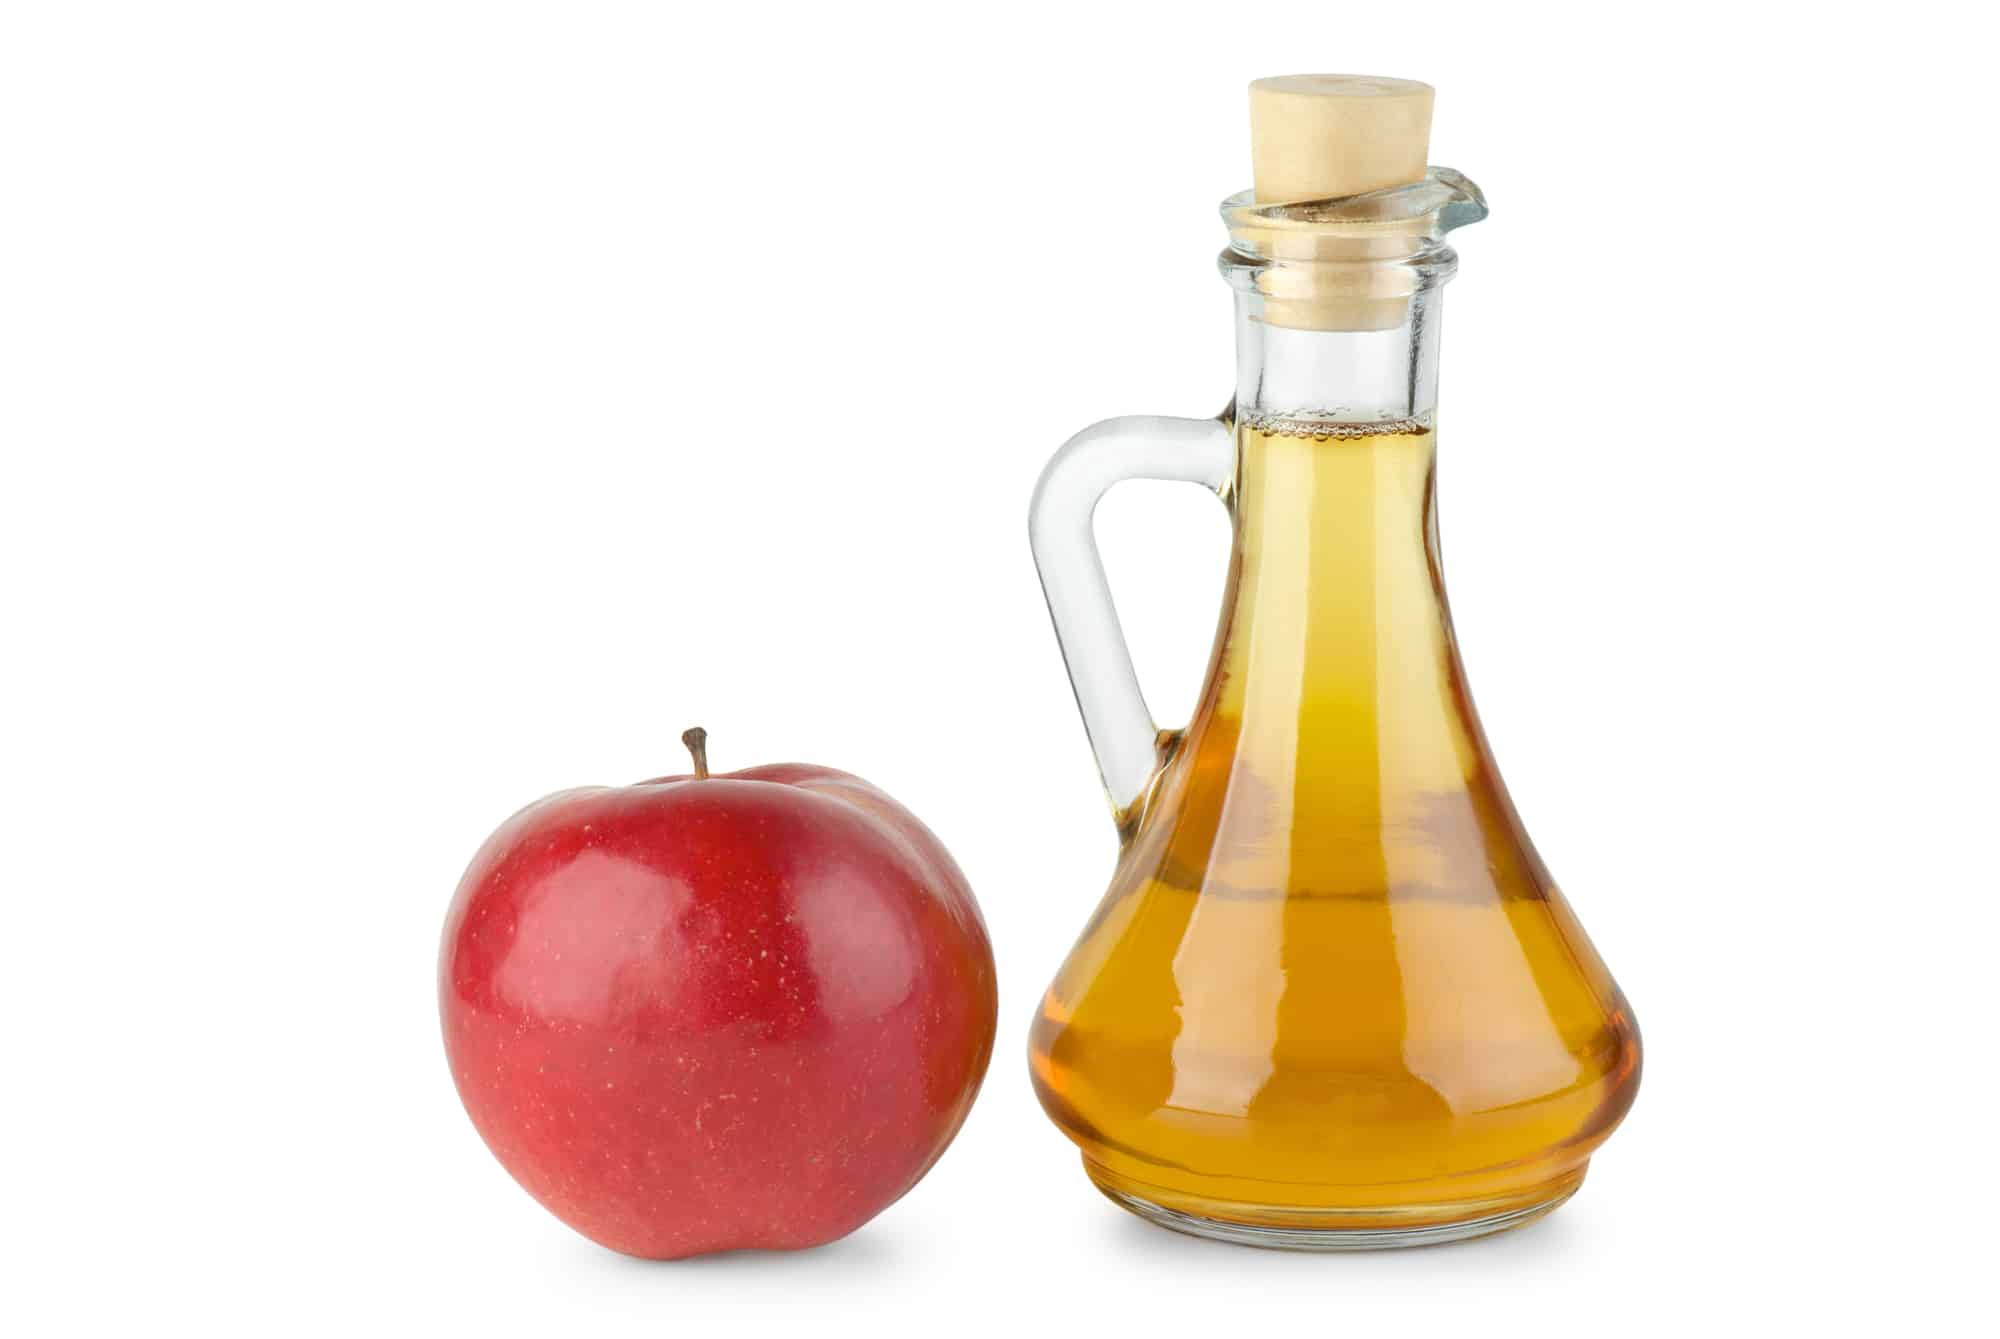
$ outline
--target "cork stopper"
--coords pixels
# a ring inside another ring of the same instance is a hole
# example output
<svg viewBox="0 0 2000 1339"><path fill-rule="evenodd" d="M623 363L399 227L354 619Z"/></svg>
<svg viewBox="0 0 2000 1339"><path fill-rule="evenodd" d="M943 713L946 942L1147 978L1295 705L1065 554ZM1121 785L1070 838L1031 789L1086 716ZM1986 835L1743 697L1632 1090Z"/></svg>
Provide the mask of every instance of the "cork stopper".
<svg viewBox="0 0 2000 1339"><path fill-rule="evenodd" d="M1255 206L1301 205L1413 185L1425 181L1434 91L1428 84L1396 78L1332 74L1309 74L1260 79L1249 85ZM1300 329L1360 331L1394 329L1407 318L1413 282L1409 273L1390 262L1414 249L1424 225L1419 219L1366 225L1350 223L1278 229L1269 219L1246 219L1238 237L1259 253L1279 262L1256 281L1265 298L1260 318L1268 324Z"/></svg>
<svg viewBox="0 0 2000 1339"><path fill-rule="evenodd" d="M1254 194L1258 203L1316 201L1411 184L1425 178L1434 92L1427 83L1393 78L1334 74L1308 74L1259 79L1250 85Z"/></svg>

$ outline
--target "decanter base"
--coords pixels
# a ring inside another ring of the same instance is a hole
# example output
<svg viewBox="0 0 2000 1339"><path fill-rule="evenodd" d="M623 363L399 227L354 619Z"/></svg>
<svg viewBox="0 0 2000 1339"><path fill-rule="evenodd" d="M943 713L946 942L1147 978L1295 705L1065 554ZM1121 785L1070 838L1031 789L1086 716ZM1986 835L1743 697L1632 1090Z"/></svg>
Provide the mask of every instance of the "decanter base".
<svg viewBox="0 0 2000 1339"><path fill-rule="evenodd" d="M1188 1235L1231 1244L1292 1251L1359 1251L1443 1244L1486 1236L1535 1222L1572 1196L1583 1181L1584 1165L1531 1193L1503 1198L1405 1208L1356 1210L1311 1210L1200 1200L1200 1213L1166 1205L1142 1193L1142 1188L1087 1158L1084 1165L1095 1186L1112 1201L1152 1224Z"/></svg>

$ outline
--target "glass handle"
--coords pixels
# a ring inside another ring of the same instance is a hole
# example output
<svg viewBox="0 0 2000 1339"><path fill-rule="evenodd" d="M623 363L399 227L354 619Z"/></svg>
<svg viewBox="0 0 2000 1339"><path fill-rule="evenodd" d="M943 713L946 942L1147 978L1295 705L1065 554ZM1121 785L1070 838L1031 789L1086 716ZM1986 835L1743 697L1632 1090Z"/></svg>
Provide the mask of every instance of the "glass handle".
<svg viewBox="0 0 2000 1339"><path fill-rule="evenodd" d="M1161 762L1161 736L1142 695L1095 542L1092 518L1098 501L1116 482L1141 478L1198 483L1220 494L1234 477L1233 431L1225 420L1137 416L1102 421L1075 435L1050 459L1036 487L1030 510L1030 540L1049 610L1090 744L1121 828L1151 784Z"/></svg>

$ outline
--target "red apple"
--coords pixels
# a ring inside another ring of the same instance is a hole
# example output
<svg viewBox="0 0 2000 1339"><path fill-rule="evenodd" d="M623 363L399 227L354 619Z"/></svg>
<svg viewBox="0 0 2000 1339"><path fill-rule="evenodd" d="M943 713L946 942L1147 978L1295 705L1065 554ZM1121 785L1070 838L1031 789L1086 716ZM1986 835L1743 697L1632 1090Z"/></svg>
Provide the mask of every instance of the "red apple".
<svg viewBox="0 0 2000 1339"><path fill-rule="evenodd" d="M478 851L457 890L444 929L439 975L445 1051L465 1107L493 1154L529 1193L581 1234L620 1252L661 1260L747 1247L790 1249L825 1243L855 1230L909 1190L943 1152L965 1119L990 1058L996 1019L995 971L988 936L966 880L938 840L911 814L864 780L832 769L788 763L710 776L698 730L688 734L696 775L556 793L515 814Z"/></svg>

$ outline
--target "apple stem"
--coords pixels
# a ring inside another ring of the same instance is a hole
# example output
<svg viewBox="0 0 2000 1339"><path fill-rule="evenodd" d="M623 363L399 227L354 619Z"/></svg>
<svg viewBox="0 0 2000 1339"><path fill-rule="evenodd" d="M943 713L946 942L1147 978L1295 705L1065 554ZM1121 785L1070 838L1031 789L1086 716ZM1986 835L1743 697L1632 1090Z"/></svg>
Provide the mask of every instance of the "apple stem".
<svg viewBox="0 0 2000 1339"><path fill-rule="evenodd" d="M696 779L706 779L710 776L707 755L707 735L704 728L697 726L684 731L681 737L683 744L687 747L693 758Z"/></svg>

